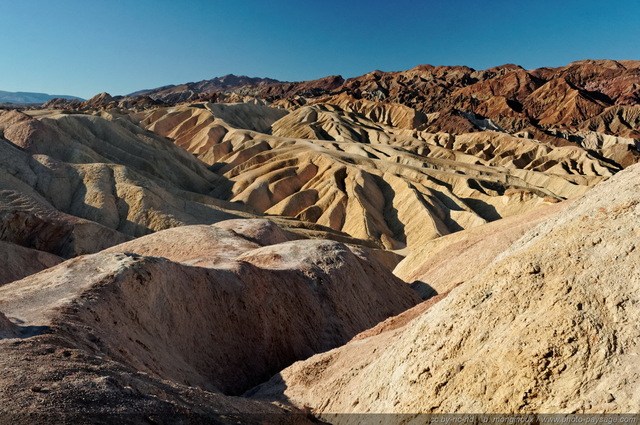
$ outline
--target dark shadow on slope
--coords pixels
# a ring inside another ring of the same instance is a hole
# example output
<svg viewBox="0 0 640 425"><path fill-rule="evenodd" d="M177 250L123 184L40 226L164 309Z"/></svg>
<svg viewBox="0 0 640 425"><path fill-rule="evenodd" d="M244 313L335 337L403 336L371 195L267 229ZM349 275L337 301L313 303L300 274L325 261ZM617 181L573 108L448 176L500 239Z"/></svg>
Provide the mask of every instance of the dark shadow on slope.
<svg viewBox="0 0 640 425"><path fill-rule="evenodd" d="M21 320L13 317L9 318L0 312L0 340L16 338L21 339L29 338L34 336L48 333L50 330L50 326L22 326L24 322Z"/></svg>
<svg viewBox="0 0 640 425"><path fill-rule="evenodd" d="M435 289L428 284L422 281L417 280L408 285L422 298L423 302L439 294Z"/></svg>
<svg viewBox="0 0 640 425"><path fill-rule="evenodd" d="M390 185L380 176L370 174L373 179L380 190L384 197L385 203L383 214L384 219L388 227L393 233L393 238L405 245L407 240L405 229L405 224L398 218L398 211L393 205L393 201L396 195L396 193Z"/></svg>
<svg viewBox="0 0 640 425"><path fill-rule="evenodd" d="M474 212L484 219L488 221L493 221L501 219L502 217L495 208L495 207L482 200L469 198L461 198Z"/></svg>
<svg viewBox="0 0 640 425"><path fill-rule="evenodd" d="M462 209L447 195L441 191L430 187L430 191L433 193L434 197L429 197L436 206L439 202L440 211L444 214L444 217L440 217L449 231L454 232L463 230L465 229L451 217L451 211L462 211ZM426 194L422 194L419 198L420 200L427 209L431 211L433 208L424 198ZM416 191L415 187L412 186Z"/></svg>

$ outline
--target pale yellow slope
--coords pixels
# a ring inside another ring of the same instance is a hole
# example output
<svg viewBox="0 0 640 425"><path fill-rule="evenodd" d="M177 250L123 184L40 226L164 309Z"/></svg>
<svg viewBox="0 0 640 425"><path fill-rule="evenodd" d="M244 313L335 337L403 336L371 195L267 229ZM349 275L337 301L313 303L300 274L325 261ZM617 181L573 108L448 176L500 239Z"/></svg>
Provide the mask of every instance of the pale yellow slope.
<svg viewBox="0 0 640 425"><path fill-rule="evenodd" d="M640 404L637 340L640 336L639 255L635 240L640 212L637 188L640 184L639 168L634 166L620 173L529 232L470 279L452 291L449 296L403 327L358 341L298 363L280 373L258 391L257 398L286 400L298 406L308 406L331 423L349 423L355 416L330 414L354 412L417 413L458 412L486 413L535 412L544 413L637 412Z"/></svg>

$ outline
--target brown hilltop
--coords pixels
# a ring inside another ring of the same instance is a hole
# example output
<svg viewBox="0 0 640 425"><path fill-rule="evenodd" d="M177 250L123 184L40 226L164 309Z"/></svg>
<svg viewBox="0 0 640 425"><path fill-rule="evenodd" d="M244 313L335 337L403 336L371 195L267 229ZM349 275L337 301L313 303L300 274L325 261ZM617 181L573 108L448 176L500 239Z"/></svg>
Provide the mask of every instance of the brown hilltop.
<svg viewBox="0 0 640 425"><path fill-rule="evenodd" d="M579 123L599 114L609 105L606 101L596 98L590 93L579 89L564 78L560 78L552 80L539 88L526 98L523 105L524 109L529 116L537 120L542 125L558 125L562 127L568 127L575 126Z"/></svg>
<svg viewBox="0 0 640 425"><path fill-rule="evenodd" d="M478 83L466 86L455 90L452 95L454 98L458 96L476 99L483 101L495 96L501 96L519 103L523 102L530 94L542 85L544 81L532 75L524 69L516 68L499 74L489 73L485 72L479 76L481 78Z"/></svg>
<svg viewBox="0 0 640 425"><path fill-rule="evenodd" d="M237 76L229 74L221 77L178 85L172 85L161 87L156 89L144 90L130 94L128 97L136 97L143 96L158 101L168 103L178 103L182 102L193 101L201 97L215 93L241 90L246 86L258 87L279 82L269 78L253 78L245 76Z"/></svg>
<svg viewBox="0 0 640 425"><path fill-rule="evenodd" d="M584 128L583 123L599 114L606 108L613 105L637 105L640 100L640 68L635 61L585 60L575 62L564 67L526 70L517 65L508 64L483 70L476 70L463 66L443 66L421 65L406 71L385 72L377 70L345 81L339 76L332 76L310 81L291 83L266 79L229 76L176 86L167 86L135 93L118 101L121 106L142 109L157 106L153 101L174 104L197 101L230 102L253 102L265 105L273 102L290 110L318 101L336 103L341 101L326 99L344 94L353 98L386 103L398 103L414 109L421 114L438 114L440 119L431 120L426 128L432 132L442 131L459 133L487 130L485 126L468 117L477 115L480 120L490 120L500 126L500 130L512 133L525 131L539 139L556 144L576 143L573 137L570 142L560 133L547 131L551 129ZM562 117L556 116L559 108L565 109ZM543 101L548 97L556 101ZM137 98L145 95L147 100Z"/></svg>
<svg viewBox="0 0 640 425"><path fill-rule="evenodd" d="M637 104L636 94L637 88L638 68L628 67L616 61L582 61L562 68L527 71L513 64L481 71L465 67L444 67L420 66L408 71L391 73L372 73L346 81L345 88L348 92L371 99L402 103L427 113L433 113L453 107L463 111L478 113L486 117L499 121L504 112L504 108L492 109L485 104L482 109L477 109L481 103L494 96L502 96L512 105L511 109L516 112L533 127L563 126L577 124L602 112L602 105L619 104ZM521 105L540 104L536 98L545 97L564 98L571 89L566 84L581 92L582 105L571 107L560 120L547 116L557 110L561 105L550 103L523 110ZM591 102L598 106L587 107L584 102ZM545 91L533 94L545 84Z"/></svg>
<svg viewBox="0 0 640 425"><path fill-rule="evenodd" d="M585 122L584 126L586 129L604 134L615 134L624 137L634 138L636 139L640 138L640 105L634 106L615 106L607 109L601 114Z"/></svg>
<svg viewBox="0 0 640 425"><path fill-rule="evenodd" d="M640 69L637 62L629 61L595 60L597 61L587 60L572 63L568 66L563 68L558 74L560 78L564 78L581 88L607 96L613 102L618 105L637 105L640 100Z"/></svg>
<svg viewBox="0 0 640 425"><path fill-rule="evenodd" d="M308 97L315 97L323 95L339 89L344 84L344 79L340 76L330 76L315 80L290 83L274 83L261 87L257 90L251 92L252 96L272 100L285 98L293 96Z"/></svg>
<svg viewBox="0 0 640 425"><path fill-rule="evenodd" d="M76 368L85 369L88 361L107 369L119 368L147 373L156 386L163 379L191 387L196 394L186 398L202 397L203 389L213 393L237 394L264 380L288 364L344 343L359 332L416 304L420 299L411 289L363 251L330 241L295 241L260 246L254 236L282 232L264 219L238 231L253 236L249 239L229 229L206 226L190 226L159 232L112 248L107 252L76 258L41 273L0 287L0 309L11 321L0 315L0 332L25 335L34 331L41 344L51 346L50 355L36 359L39 368L54 373L65 351L84 352L85 360L76 357ZM43 380L39 387L54 392L74 381L79 389L89 390L90 380L83 371L56 383ZM16 346L0 339L4 368L19 367L20 359L13 356ZM3 396L3 406L32 397L29 387L24 387L9 400ZM167 389L159 398L171 399L175 390ZM161 252L171 259L143 256ZM108 388L93 388L93 394L103 394ZM53 403L53 409L64 409L65 405ZM109 379L122 382L112 371ZM93 355L99 356L93 361L85 358Z"/></svg>

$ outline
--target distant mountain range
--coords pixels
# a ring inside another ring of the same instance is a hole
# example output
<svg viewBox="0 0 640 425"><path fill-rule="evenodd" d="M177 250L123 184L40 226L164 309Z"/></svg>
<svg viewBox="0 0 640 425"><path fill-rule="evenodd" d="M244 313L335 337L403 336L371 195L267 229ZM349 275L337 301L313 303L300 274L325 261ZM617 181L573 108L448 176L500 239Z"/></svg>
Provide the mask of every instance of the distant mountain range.
<svg viewBox="0 0 640 425"><path fill-rule="evenodd" d="M77 99L82 101L85 100L77 96L61 95L51 95L43 93L25 92L15 92L1 91L0 89L0 103L29 104L41 104L55 98L72 99Z"/></svg>
<svg viewBox="0 0 640 425"><path fill-rule="evenodd" d="M558 131L597 131L606 134L636 139L640 137L638 108L640 104L640 61L624 60L581 60L562 67L552 68L547 67L527 70L518 65L508 64L479 71L465 66L441 66L421 65L409 70L396 72L374 71L358 77L345 79L340 76L330 76L311 81L281 82L271 79L229 75L204 81L168 86L137 92L118 100L125 107L136 102L153 106L155 101L170 105L188 102L210 101L216 103L226 103L256 101L293 110L309 103L327 103L353 110L354 102L365 101L374 102L378 105L399 104L411 108L416 117L414 128L432 133L444 132L454 134L490 130L522 135L555 144L567 142L569 135Z"/></svg>
<svg viewBox="0 0 640 425"><path fill-rule="evenodd" d="M206 100L212 100L211 96L217 94L235 94L241 96L250 96L272 100L285 98L290 95L311 97L328 93L341 87L345 80L340 76L329 76L317 80L296 82L289 82L268 78L241 76L230 74L224 76L206 80L175 85L168 85L156 88L137 91L129 94L124 97L133 98L144 96L169 104Z"/></svg>
<svg viewBox="0 0 640 425"><path fill-rule="evenodd" d="M203 94L218 92L233 91L247 86L260 87L272 84L283 83L274 79L242 76L238 76L231 74L197 82L193 82L177 85L169 85L147 90L143 90L132 93L126 96L145 96L171 103L181 102L191 100Z"/></svg>

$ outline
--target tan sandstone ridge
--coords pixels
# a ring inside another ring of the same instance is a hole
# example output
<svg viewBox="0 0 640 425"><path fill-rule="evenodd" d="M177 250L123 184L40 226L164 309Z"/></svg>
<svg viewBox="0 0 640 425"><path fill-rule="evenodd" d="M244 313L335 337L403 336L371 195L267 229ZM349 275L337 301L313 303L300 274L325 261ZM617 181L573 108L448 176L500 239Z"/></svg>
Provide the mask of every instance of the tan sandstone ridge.
<svg viewBox="0 0 640 425"><path fill-rule="evenodd" d="M0 331L25 336L36 335L24 343L26 348L36 343L52 347L45 357L35 357L36 367L56 373L65 351L75 353L76 368L83 370L93 364L101 368L145 372L156 386L166 380L200 394L178 404L183 406L207 395L203 391L231 395L240 394L295 361L343 344L360 332L417 304L420 300L414 291L362 250L327 240L287 240L287 234L266 219L239 223L235 221L214 226L188 226L162 231L116 246L97 254L81 256L0 288L0 310L3 314ZM79 377L78 391L87 391L93 399L129 386L110 373L103 385L93 386ZM23 347L23 342L7 339L0 342L5 368L18 369L20 361L13 356ZM10 398L36 404L37 392L26 387L2 393L2 406L18 406ZM43 376L39 385L44 391L58 393L75 378L71 376L59 383L50 382ZM145 396L154 395L156 390L137 389ZM68 408L53 401L52 410ZM8 377L0 385L13 385ZM73 404L72 409L83 410L82 406Z"/></svg>
<svg viewBox="0 0 640 425"><path fill-rule="evenodd" d="M355 238L374 241L380 248L395 249L412 248L447 234L527 211L535 207L582 194L590 187L616 171L616 167L578 146L557 147L537 141L494 132L464 135L432 134L417 129L424 118L407 106L352 99L347 96L338 96L335 103L316 103L300 107L280 118L269 107L241 104L218 105L209 103L157 109L151 112L138 114L142 127L174 139L175 143L201 158L227 182L216 187L212 193L216 197L243 204L270 215L292 217L344 232ZM262 132L255 129L271 121L271 131Z"/></svg>
<svg viewBox="0 0 640 425"><path fill-rule="evenodd" d="M5 142L2 148L17 158L14 167L21 167L18 172L12 172L24 183L32 187L58 209L134 236L169 227L173 223L192 224L206 215L233 218L238 216L224 209L234 210L239 208L202 196L214 188L219 178L207 170L204 165L168 141L140 129L122 116L65 115L52 113L35 119L22 114L17 120L12 116L17 111L2 114Z"/></svg>
<svg viewBox="0 0 640 425"><path fill-rule="evenodd" d="M68 214L63 213L53 207L49 202L28 186L11 177L6 175L0 178L0 185L4 185L4 190L0 190L0 216L3 220L0 224L0 237L7 242L44 252L48 252L61 257L68 258L78 255L97 252L105 248L129 240L128 236L100 224Z"/></svg>
<svg viewBox="0 0 640 425"><path fill-rule="evenodd" d="M257 217L251 207L218 199L211 192L224 193L229 184L227 180L208 170L206 165L169 141L134 125L125 114L88 115L84 114L61 114L54 111L34 111L35 118L16 111L0 111L0 131L5 138L0 138L0 179L0 239L9 242L68 258L98 251L136 237L160 230L189 224L210 224L237 217ZM372 253L375 245L320 225L280 220L280 224L303 237L327 237L344 242L368 246ZM392 269L399 260L394 255L378 252L377 256Z"/></svg>
<svg viewBox="0 0 640 425"><path fill-rule="evenodd" d="M270 400L277 399L299 406L310 406L316 414L334 423L346 423L357 418L333 413L384 412L388 413L485 412L515 413L536 412L637 412L640 404L637 339L640 335L638 254L635 239L640 211L640 168L633 166L602 183L559 213L532 229L474 276L455 289L444 299L401 327L350 343L345 346L294 364L253 392L255 397Z"/></svg>
<svg viewBox="0 0 640 425"><path fill-rule="evenodd" d="M67 257L96 251L130 238L177 226L214 223L227 219L267 214L283 226L292 224L279 217L296 218L295 231L306 237L315 235L390 250L414 249L430 240L584 193L590 187L621 169L611 158L625 164L633 162L627 149L636 142L590 130L582 136L590 149L574 145L561 147L496 131L458 135L423 131L430 117L404 104L359 99L345 93L316 99L289 111L256 104L218 104L209 102L166 108L162 107L134 114L124 111L101 112L96 115L35 111L30 116L14 111L0 113L5 160L2 171L8 198L7 214L15 214L15 203L27 205L28 214L34 216L32 205L87 220L92 236L82 237L74 231L74 244L98 244L94 246L71 248L61 232L56 232L46 248L13 237L5 240ZM392 268L398 261L387 254L386 264ZM67 216L62 221L75 220Z"/></svg>
<svg viewBox="0 0 640 425"><path fill-rule="evenodd" d="M439 294L448 292L458 285L471 279L480 271L487 267L496 257L508 248L528 231L545 220L565 209L573 201L567 201L535 209L530 212L503 219L470 229L458 232L433 240L414 250L401 261L394 270L394 274L407 282L411 282L418 287L425 284L432 288Z"/></svg>

